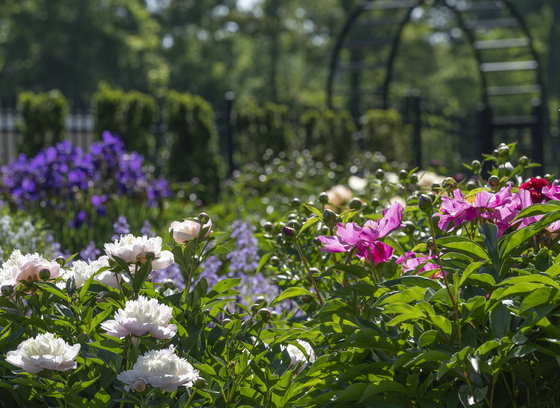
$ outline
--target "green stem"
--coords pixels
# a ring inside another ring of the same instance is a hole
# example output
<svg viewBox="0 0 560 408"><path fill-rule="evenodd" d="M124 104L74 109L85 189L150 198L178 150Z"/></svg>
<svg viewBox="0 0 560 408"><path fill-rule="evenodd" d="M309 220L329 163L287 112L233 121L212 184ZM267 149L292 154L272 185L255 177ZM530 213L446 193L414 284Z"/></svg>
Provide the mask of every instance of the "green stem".
<svg viewBox="0 0 560 408"><path fill-rule="evenodd" d="M193 391L188 400L185 406L184 407L184 408L188 408L193 399L195 394L196 394L196 390L193 390Z"/></svg>
<svg viewBox="0 0 560 408"><path fill-rule="evenodd" d="M296 239L295 244L295 245L299 253L308 272L310 278L315 288L319 302L324 307L324 303L318 288L317 284L311 272L306 259L297 240Z"/></svg>

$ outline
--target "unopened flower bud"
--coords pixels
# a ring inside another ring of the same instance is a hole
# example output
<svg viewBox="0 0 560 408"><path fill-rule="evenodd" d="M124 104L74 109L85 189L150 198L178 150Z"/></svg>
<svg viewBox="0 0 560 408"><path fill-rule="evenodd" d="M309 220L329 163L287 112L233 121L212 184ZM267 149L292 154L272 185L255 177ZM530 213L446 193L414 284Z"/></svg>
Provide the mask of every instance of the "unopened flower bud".
<svg viewBox="0 0 560 408"><path fill-rule="evenodd" d="M297 220L293 219L287 223L287 226L296 230L296 231L300 229L301 229L301 225Z"/></svg>
<svg viewBox="0 0 560 408"><path fill-rule="evenodd" d="M473 171L478 172L480 170L481 166L481 165L480 161L476 160L474 160L471 162L471 166L473 170Z"/></svg>
<svg viewBox="0 0 560 408"><path fill-rule="evenodd" d="M467 186L467 190L471 191L472 190L475 188L476 188L476 182L472 180L469 180L467 183L466 188Z"/></svg>
<svg viewBox="0 0 560 408"><path fill-rule="evenodd" d="M431 251L435 251L436 249L436 245L432 237L429 237L426 241L426 245L427 249Z"/></svg>
<svg viewBox="0 0 560 408"><path fill-rule="evenodd" d="M349 205L350 209L357 210L361 208L362 207L362 203L360 199L356 198L353 198L349 203Z"/></svg>
<svg viewBox="0 0 560 408"><path fill-rule="evenodd" d="M283 242L283 236L280 232L278 235L277 233L276 239L276 243L278 244L282 244Z"/></svg>
<svg viewBox="0 0 560 408"><path fill-rule="evenodd" d="M41 269L39 273L39 278L44 281L46 281L50 279L51 275L51 273L49 269Z"/></svg>
<svg viewBox="0 0 560 408"><path fill-rule="evenodd" d="M155 259L155 253L150 251L151 252L146 252L145 257L146 255L146 260L151 260Z"/></svg>
<svg viewBox="0 0 560 408"><path fill-rule="evenodd" d="M419 201L418 205L421 211L425 213L429 213L431 211L433 203L431 198L428 196L424 194L422 194L419 199Z"/></svg>
<svg viewBox="0 0 560 408"><path fill-rule="evenodd" d="M198 221L202 224L204 225L205 224L210 220L210 218L207 214L203 212L198 215Z"/></svg>
<svg viewBox="0 0 560 408"><path fill-rule="evenodd" d="M273 225L271 222L266 222L263 227L265 231L269 232L272 231Z"/></svg>
<svg viewBox="0 0 560 408"><path fill-rule="evenodd" d="M295 242L295 241L297 237L296 232L293 228L289 227L283 227L282 230L282 238L287 242L291 243Z"/></svg>
<svg viewBox="0 0 560 408"><path fill-rule="evenodd" d="M228 318L224 318L226 319L223 319L221 323L222 323L223 327L224 326L231 322L232 320Z"/></svg>
<svg viewBox="0 0 560 408"><path fill-rule="evenodd" d="M436 200L437 196L433 191L429 191L425 194L432 200L432 204Z"/></svg>
<svg viewBox="0 0 560 408"><path fill-rule="evenodd" d="M544 179L548 181L550 181L552 177L552 175L547 173L547 174L544 175Z"/></svg>
<svg viewBox="0 0 560 408"><path fill-rule="evenodd" d="M329 202L329 198L326 192L321 192L323 193L320 193L318 198L320 203L323 204L325 204Z"/></svg>
<svg viewBox="0 0 560 408"><path fill-rule="evenodd" d="M434 182L431 187L432 190L436 190L442 187L441 186L439 183L435 182Z"/></svg>
<svg viewBox="0 0 560 408"><path fill-rule="evenodd" d="M253 314L257 313L260 308L260 304L256 303L251 306L251 309L250 309Z"/></svg>
<svg viewBox="0 0 560 408"><path fill-rule="evenodd" d="M66 259L62 256L58 256L55 260L60 266L64 266L65 262L66 264Z"/></svg>
<svg viewBox="0 0 560 408"><path fill-rule="evenodd" d="M519 159L518 164L523 167L527 166L529 163L530 162L528 157L526 156L521 156Z"/></svg>
<svg viewBox="0 0 560 408"><path fill-rule="evenodd" d="M201 388L205 387L207 383L206 382L201 376L194 381L193 382L193 386L196 388Z"/></svg>
<svg viewBox="0 0 560 408"><path fill-rule="evenodd" d="M384 179L385 173L382 169L378 169L375 173L375 177L380 180Z"/></svg>
<svg viewBox="0 0 560 408"><path fill-rule="evenodd" d="M410 221L405 221L403 230L405 233L405 234L409 235L413 234L416 228L416 226Z"/></svg>
<svg viewBox="0 0 560 408"><path fill-rule="evenodd" d="M493 157L498 158L500 155L499 151L496 148L494 151L493 149L492 155Z"/></svg>
<svg viewBox="0 0 560 408"><path fill-rule="evenodd" d="M504 147L500 147L498 150L501 158L505 159L509 158L510 155L510 151L509 147L505 146Z"/></svg>
<svg viewBox="0 0 560 408"><path fill-rule="evenodd" d="M297 208L301 206L301 203L299 199L297 198L293 198L291 202L292 207Z"/></svg>
<svg viewBox="0 0 560 408"><path fill-rule="evenodd" d="M268 322L269 321L271 317L271 311L265 308L261 308L263 309L258 310L258 315L264 322Z"/></svg>
<svg viewBox="0 0 560 408"><path fill-rule="evenodd" d="M272 256L269 261L272 266L276 267L278 266L280 262L278 257L276 256Z"/></svg>
<svg viewBox="0 0 560 408"><path fill-rule="evenodd" d="M2 285L0 289L1 292L3 296L9 296L13 294L14 289L13 285Z"/></svg>
<svg viewBox="0 0 560 408"><path fill-rule="evenodd" d="M409 177L410 181L412 184L416 184L418 181L418 177L416 173L414 173Z"/></svg>
<svg viewBox="0 0 560 408"><path fill-rule="evenodd" d="M328 227L332 229L336 225L337 221L337 216L332 210L326 209L323 213L323 219L325 223Z"/></svg>
<svg viewBox="0 0 560 408"><path fill-rule="evenodd" d="M378 207L380 204L380 202L378 198L373 198L371 201L371 205L374 209Z"/></svg>
<svg viewBox="0 0 560 408"><path fill-rule="evenodd" d="M457 185L455 179L451 177L445 178L442 184L442 187L446 189L452 189L456 188Z"/></svg>
<svg viewBox="0 0 560 408"><path fill-rule="evenodd" d="M491 187L495 187L499 186L500 180L501 179L497 176L493 175L488 179L488 183Z"/></svg>
<svg viewBox="0 0 560 408"><path fill-rule="evenodd" d="M402 169L399 173L399 179L402 180L406 180L408 177L408 172L406 170Z"/></svg>
<svg viewBox="0 0 560 408"><path fill-rule="evenodd" d="M310 272L312 276L316 278L317 277L321 274L320 270L317 268L313 267L309 269L309 273Z"/></svg>
<svg viewBox="0 0 560 408"><path fill-rule="evenodd" d="M146 388L146 383L142 380L137 380L132 387L132 389L136 392L143 392Z"/></svg>

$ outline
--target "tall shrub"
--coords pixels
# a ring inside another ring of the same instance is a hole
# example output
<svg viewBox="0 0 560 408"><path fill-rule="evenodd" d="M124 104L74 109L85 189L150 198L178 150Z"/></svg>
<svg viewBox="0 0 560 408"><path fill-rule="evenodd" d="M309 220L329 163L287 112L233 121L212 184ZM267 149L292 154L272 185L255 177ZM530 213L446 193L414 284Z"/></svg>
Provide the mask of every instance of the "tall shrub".
<svg viewBox="0 0 560 408"><path fill-rule="evenodd" d="M133 90L126 93L121 88L111 88L106 82L101 82L97 91L92 98L92 106L95 123L96 136L100 139L104 131L108 131L119 134L127 149L131 151L136 151L148 158L154 157L155 139L150 132L150 128L157 120L159 109L157 102L152 96Z"/></svg>
<svg viewBox="0 0 560 408"><path fill-rule="evenodd" d="M348 159L354 145L354 141L353 136L357 129L354 123L350 112L329 110L319 111L314 109L310 109L303 114L300 119L301 126L300 135L303 140L305 148L309 150L314 157L319 158L323 157L328 154L332 155L335 162L340 163L345 163Z"/></svg>
<svg viewBox="0 0 560 408"><path fill-rule="evenodd" d="M211 104L199 96L173 91L169 91L164 108L164 113L171 141L169 148L169 159L167 165L167 175L176 181L189 181L196 178L200 181L199 195L202 200L206 202L214 200L219 192L219 185L220 179L223 175L223 161L219 154L218 135L215 126L213 109Z"/></svg>
<svg viewBox="0 0 560 408"><path fill-rule="evenodd" d="M46 93L36 94L30 91L19 94L17 105L22 117L18 126L18 130L22 137L21 142L18 147L19 151L33 156L46 146L51 145L61 140L64 129L64 119L68 111L68 103L62 94L56 89Z"/></svg>
<svg viewBox="0 0 560 408"><path fill-rule="evenodd" d="M235 137L236 155L235 159L238 166L253 161L259 161L267 149L272 149L276 154L280 151L287 150L295 147L293 133L290 125L287 106L268 102L262 107L255 105L247 105L234 112L235 124Z"/></svg>
<svg viewBox="0 0 560 408"><path fill-rule="evenodd" d="M404 125L400 112L391 109L385 110L373 110L367 111L360 119L361 131L363 138L363 148L373 151L382 151L389 161L395 161L404 162L409 161L412 157L410 150L411 143L410 126Z"/></svg>

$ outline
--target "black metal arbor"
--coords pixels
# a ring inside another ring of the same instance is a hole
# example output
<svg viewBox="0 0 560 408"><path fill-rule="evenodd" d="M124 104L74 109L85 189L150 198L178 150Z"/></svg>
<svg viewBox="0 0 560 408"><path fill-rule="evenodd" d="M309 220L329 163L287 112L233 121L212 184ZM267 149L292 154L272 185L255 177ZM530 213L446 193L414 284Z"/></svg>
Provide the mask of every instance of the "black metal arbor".
<svg viewBox="0 0 560 408"><path fill-rule="evenodd" d="M493 136L494 132L525 129L530 129L532 140L532 157L536 162L544 163L544 141L546 101L540 64L531 36L521 16L509 0L436 0L436 4L442 6L451 11L459 28L464 32L473 49L479 69L482 92L478 109L478 128L480 147L483 153L491 153L494 147ZM350 13L340 34L333 53L327 87L328 107L333 108L335 104L349 109L356 118L366 109L387 109L389 105L389 87L393 78L394 62L405 25L409 22L415 8L435 2L428 0L365 0ZM494 111L499 111L500 101L507 97L526 98L529 113L513 116L497 116ZM524 75L522 81L516 73L523 70L531 75ZM515 56L507 61L510 50L515 49Z"/></svg>

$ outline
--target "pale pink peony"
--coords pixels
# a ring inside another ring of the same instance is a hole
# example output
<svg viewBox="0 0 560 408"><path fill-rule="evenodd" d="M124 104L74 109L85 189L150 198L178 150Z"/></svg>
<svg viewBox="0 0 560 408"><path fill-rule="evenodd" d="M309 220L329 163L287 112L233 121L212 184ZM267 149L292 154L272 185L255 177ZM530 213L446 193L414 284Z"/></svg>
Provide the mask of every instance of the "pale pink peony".
<svg viewBox="0 0 560 408"><path fill-rule="evenodd" d="M10 274L11 277L10 281L16 284L16 285L23 281L36 281L41 280L39 277L39 273L44 269L48 270L50 274L49 280L53 280L59 277L61 273L60 265L55 261L49 261L44 258L38 253L24 255L18 250L14 250L9 259L4 263L1 274L7 278Z"/></svg>
<svg viewBox="0 0 560 408"><path fill-rule="evenodd" d="M205 236L208 236L211 232L212 224L211 219L205 224L201 227L201 224L198 222L190 220L185 220L181 222L175 221L171 223L169 228L169 232L173 232L173 237L176 242L181 245L195 238L197 238L200 232L201 228L204 228L208 227L208 230Z"/></svg>
<svg viewBox="0 0 560 408"><path fill-rule="evenodd" d="M173 337L177 330L177 326L169 323L172 316L172 308L158 303L157 299L149 299L143 296L139 296L138 300L134 300L126 302L125 309L121 309L116 312L114 320L109 320L101 323L102 328L107 331L108 336L123 338L130 334L139 337L149 334L154 338L165 339L169 339Z"/></svg>
<svg viewBox="0 0 560 408"><path fill-rule="evenodd" d="M80 344L71 346L63 340L55 337L52 333L45 333L20 343L15 351L8 351L6 361L30 373L35 374L45 369L49 370L66 371L77 367L75 360L81 348Z"/></svg>

